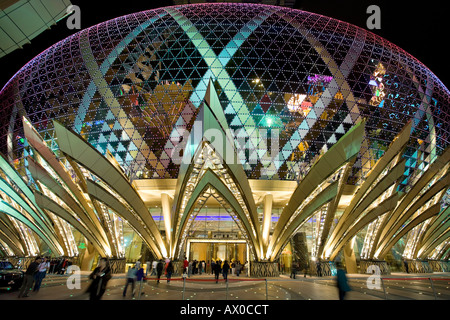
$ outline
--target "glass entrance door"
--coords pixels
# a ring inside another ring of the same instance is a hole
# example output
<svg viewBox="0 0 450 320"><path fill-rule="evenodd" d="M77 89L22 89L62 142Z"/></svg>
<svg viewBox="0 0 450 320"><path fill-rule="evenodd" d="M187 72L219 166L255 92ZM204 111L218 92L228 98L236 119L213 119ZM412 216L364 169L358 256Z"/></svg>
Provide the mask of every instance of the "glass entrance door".
<svg viewBox="0 0 450 320"><path fill-rule="evenodd" d="M243 263L247 261L247 244L244 242L218 242L213 240L207 241L198 242L195 240L191 240L189 244L189 254L188 259L191 261L195 260L200 261L204 260L206 262L213 260L220 260L222 261L227 260L230 262L235 261L239 261Z"/></svg>

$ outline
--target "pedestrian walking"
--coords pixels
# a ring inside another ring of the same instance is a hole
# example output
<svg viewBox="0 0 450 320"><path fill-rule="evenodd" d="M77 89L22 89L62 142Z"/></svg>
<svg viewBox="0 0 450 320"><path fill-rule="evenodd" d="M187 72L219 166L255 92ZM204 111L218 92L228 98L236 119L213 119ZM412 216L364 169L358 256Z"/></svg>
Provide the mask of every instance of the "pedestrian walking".
<svg viewBox="0 0 450 320"><path fill-rule="evenodd" d="M344 300L345 298L346 293L351 290L350 286L348 284L348 280L346 274L346 273L341 266L338 266L337 269L336 279L338 290L339 296L339 300Z"/></svg>
<svg viewBox="0 0 450 320"><path fill-rule="evenodd" d="M221 271L221 264L220 260L218 261L216 261L214 265L214 271L216 283L218 283L219 275Z"/></svg>
<svg viewBox="0 0 450 320"><path fill-rule="evenodd" d="M111 269L107 258L101 258L98 265L90 275L89 278L93 280L87 290L90 295L90 300L100 300L106 290L107 283L112 277L111 273Z"/></svg>
<svg viewBox="0 0 450 320"><path fill-rule="evenodd" d="M190 261L188 265L188 277L190 278L192 274L193 270L192 261Z"/></svg>
<svg viewBox="0 0 450 320"><path fill-rule="evenodd" d="M170 283L172 273L174 272L174 267L172 261L169 261L169 264L168 262L166 270L167 274L167 283Z"/></svg>
<svg viewBox="0 0 450 320"><path fill-rule="evenodd" d="M28 293L32 286L34 281L34 277L35 275L38 271L39 266L42 261L42 257L37 257L34 262L31 262L26 271L24 275L23 282L19 292L18 298L25 297L29 297Z"/></svg>
<svg viewBox="0 0 450 320"><path fill-rule="evenodd" d="M152 263L152 266L151 275L155 275L155 277L157 273L156 269L157 270L158 261L156 260L155 259Z"/></svg>
<svg viewBox="0 0 450 320"><path fill-rule="evenodd" d="M161 258L157 264L156 268L157 282L158 283L160 283L160 278L164 269L164 264L162 259Z"/></svg>
<svg viewBox="0 0 450 320"><path fill-rule="evenodd" d="M34 283L35 283L33 291L38 292L41 286L43 278L44 279L45 278L47 271L50 267L50 262L44 257L42 261L39 265L38 270L35 275L34 278Z"/></svg>
<svg viewBox="0 0 450 320"><path fill-rule="evenodd" d="M241 266L239 259L236 263L236 268L235 266L236 270L236 276L239 276L242 268L242 264Z"/></svg>
<svg viewBox="0 0 450 320"><path fill-rule="evenodd" d="M187 259L187 257L185 257L183 263L183 273L187 274L189 265L189 263Z"/></svg>
<svg viewBox="0 0 450 320"><path fill-rule="evenodd" d="M317 270L317 275L318 277L322 277L322 270L320 261L316 263L318 264L316 266Z"/></svg>
<svg viewBox="0 0 450 320"><path fill-rule="evenodd" d="M291 271L290 278L295 279L296 279L297 265L297 263L296 262L292 262L291 269Z"/></svg>
<svg viewBox="0 0 450 320"><path fill-rule="evenodd" d="M151 262L149 261L146 262L146 269L145 274L146 278L148 275L149 269L151 273Z"/></svg>
<svg viewBox="0 0 450 320"><path fill-rule="evenodd" d="M197 274L197 260L194 260L192 264L193 268L193 274Z"/></svg>
<svg viewBox="0 0 450 320"><path fill-rule="evenodd" d="M211 274L214 274L215 272L215 264L216 264L214 260L211 260Z"/></svg>
<svg viewBox="0 0 450 320"><path fill-rule="evenodd" d="M135 291L135 287L136 277L137 271L135 266L131 266L133 267L129 267L126 277L126 283L123 292L123 297L127 296L126 295L127 289L130 283L132 287L132 295L134 298Z"/></svg>
<svg viewBox="0 0 450 320"><path fill-rule="evenodd" d="M227 279L228 273L231 267L229 266L231 265L229 265L227 260L225 260L222 268L222 272L224 280L227 281Z"/></svg>
<svg viewBox="0 0 450 320"><path fill-rule="evenodd" d="M54 259L52 259L50 263L50 268L49 273L55 273L56 264L56 260Z"/></svg>
<svg viewBox="0 0 450 320"><path fill-rule="evenodd" d="M65 258L62 262L61 268L59 272L59 274L64 275L65 272L68 266L68 260L66 259Z"/></svg>
<svg viewBox="0 0 450 320"><path fill-rule="evenodd" d="M139 291L138 298L140 298L142 289L142 285L144 278L144 270L142 266L137 270L136 275L136 279L137 283L139 286Z"/></svg>
<svg viewBox="0 0 450 320"><path fill-rule="evenodd" d="M403 260L403 262L405 269L406 273L409 273L409 269L408 264L406 260Z"/></svg>

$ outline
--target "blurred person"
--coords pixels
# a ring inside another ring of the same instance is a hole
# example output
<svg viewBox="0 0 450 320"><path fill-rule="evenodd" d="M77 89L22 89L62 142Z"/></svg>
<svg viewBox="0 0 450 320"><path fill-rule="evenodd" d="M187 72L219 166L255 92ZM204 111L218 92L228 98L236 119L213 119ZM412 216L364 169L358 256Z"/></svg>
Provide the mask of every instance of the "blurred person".
<svg viewBox="0 0 450 320"><path fill-rule="evenodd" d="M317 271L317 275L318 277L322 277L322 270L320 261L318 261L316 267Z"/></svg>
<svg viewBox="0 0 450 320"><path fill-rule="evenodd" d="M140 297L142 289L142 285L144 278L144 269L142 265L137 271L136 274L136 280L139 285L139 293L138 297Z"/></svg>
<svg viewBox="0 0 450 320"><path fill-rule="evenodd" d="M227 260L225 260L222 267L222 272L224 280L227 281L227 279L228 273L231 267L230 266Z"/></svg>
<svg viewBox="0 0 450 320"><path fill-rule="evenodd" d="M219 275L221 271L221 265L220 260L218 261L216 261L214 265L214 270L212 271L214 271L216 283L218 283Z"/></svg>
<svg viewBox="0 0 450 320"><path fill-rule="evenodd" d="M197 260L194 260L192 264L193 268L193 274L197 274Z"/></svg>
<svg viewBox="0 0 450 320"><path fill-rule="evenodd" d="M210 260L207 260L205 273L206 273L210 274L211 272L211 265Z"/></svg>
<svg viewBox="0 0 450 320"><path fill-rule="evenodd" d="M297 263L296 262L292 262L291 269L291 271L290 278L295 279L296 279L297 265Z"/></svg>
<svg viewBox="0 0 450 320"><path fill-rule="evenodd" d="M211 274L214 274L215 270L214 272L215 268L215 264L216 264L215 260L211 260Z"/></svg>
<svg viewBox="0 0 450 320"><path fill-rule="evenodd" d="M18 298L25 297L29 297L28 293L32 286L33 286L34 278L35 275L38 271L39 266L42 261L42 257L36 257L35 261L30 263L24 275L23 282L19 292Z"/></svg>
<svg viewBox="0 0 450 320"><path fill-rule="evenodd" d="M151 263L150 261L146 261L146 268L145 275L147 278L149 270L151 270Z"/></svg>
<svg viewBox="0 0 450 320"><path fill-rule="evenodd" d="M201 275L203 270L203 261L199 261L198 264L198 271L199 275Z"/></svg>
<svg viewBox="0 0 450 320"><path fill-rule="evenodd" d="M191 277L193 271L192 262L191 260L188 265L188 277Z"/></svg>
<svg viewBox="0 0 450 320"><path fill-rule="evenodd" d="M167 276L167 283L170 283L172 273L174 272L174 267L172 261L168 261L170 262L168 263L166 268Z"/></svg>
<svg viewBox="0 0 450 320"><path fill-rule="evenodd" d="M126 283L123 292L123 297L127 296L126 295L127 289L129 284L131 284L132 288L132 297L134 297L135 291L135 286L137 270L136 266L130 266L127 273L126 278Z"/></svg>
<svg viewBox="0 0 450 320"><path fill-rule="evenodd" d="M241 271L242 265L241 266L239 259L236 263L236 268L235 266L236 270L236 276L239 276Z"/></svg>
<svg viewBox="0 0 450 320"><path fill-rule="evenodd" d="M158 261L156 260L155 259L152 263L152 268L151 275L156 275L157 273L156 269L157 270Z"/></svg>
<svg viewBox="0 0 450 320"><path fill-rule="evenodd" d="M55 272L56 264L56 260L54 259L52 259L50 263L50 268L49 273L53 273Z"/></svg>
<svg viewBox="0 0 450 320"><path fill-rule="evenodd" d="M161 258L157 264L156 268L157 282L158 283L160 283L160 278L164 269L164 264L162 259Z"/></svg>
<svg viewBox="0 0 450 320"><path fill-rule="evenodd" d="M408 262L404 259L403 258L403 262L405 269L406 273L410 273L409 272Z"/></svg>
<svg viewBox="0 0 450 320"><path fill-rule="evenodd" d="M68 261L67 259L63 259L60 270L59 270L58 274L64 275L68 265Z"/></svg>
<svg viewBox="0 0 450 320"><path fill-rule="evenodd" d="M73 261L68 260L67 263L66 267L65 274L68 274L69 267L71 270L72 262Z"/></svg>
<svg viewBox="0 0 450 320"><path fill-rule="evenodd" d="M189 265L189 263L187 259L187 257L185 257L183 263L183 273L187 274Z"/></svg>
<svg viewBox="0 0 450 320"><path fill-rule="evenodd" d="M348 280L346 274L346 273L343 268L340 264L336 266L337 268L336 279L338 290L339 296L339 300L344 300L346 293L351 290L350 286L348 284Z"/></svg>
<svg viewBox="0 0 450 320"><path fill-rule="evenodd" d="M86 291L90 293L90 300L100 300L106 290L107 283L112 277L111 273L111 269L107 258L101 258L98 265L90 275L89 278L93 280Z"/></svg>
<svg viewBox="0 0 450 320"><path fill-rule="evenodd" d="M38 272L35 273L34 280L35 283L33 291L39 291L43 279L45 278L47 271L50 267L50 263L45 256L43 259L38 268Z"/></svg>
<svg viewBox="0 0 450 320"><path fill-rule="evenodd" d="M167 268L170 261L169 257L168 259L167 257L165 260L164 273L164 275L167 276Z"/></svg>

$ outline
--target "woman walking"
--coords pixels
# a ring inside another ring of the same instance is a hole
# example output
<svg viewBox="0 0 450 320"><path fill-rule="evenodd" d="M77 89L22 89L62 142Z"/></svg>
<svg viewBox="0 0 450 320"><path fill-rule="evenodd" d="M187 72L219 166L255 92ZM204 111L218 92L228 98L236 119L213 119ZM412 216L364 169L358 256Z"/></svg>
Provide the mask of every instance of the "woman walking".
<svg viewBox="0 0 450 320"><path fill-rule="evenodd" d="M87 290L90 294L90 300L100 300L104 293L106 289L107 282L111 279L111 270L107 258L101 258L98 265L91 274L89 278L93 280Z"/></svg>

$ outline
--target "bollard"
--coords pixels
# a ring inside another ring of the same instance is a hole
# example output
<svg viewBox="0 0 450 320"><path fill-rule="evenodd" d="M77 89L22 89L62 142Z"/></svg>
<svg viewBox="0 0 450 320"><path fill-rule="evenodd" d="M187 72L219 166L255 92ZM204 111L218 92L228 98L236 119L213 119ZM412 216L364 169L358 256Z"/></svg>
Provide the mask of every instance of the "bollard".
<svg viewBox="0 0 450 320"><path fill-rule="evenodd" d="M182 296L182 300L184 300L185 294L185 287L186 279L186 275L187 274L183 273L183 285Z"/></svg>
<svg viewBox="0 0 450 320"><path fill-rule="evenodd" d="M226 285L226 300L228 300L228 283L227 279L225 279Z"/></svg>
<svg viewBox="0 0 450 320"><path fill-rule="evenodd" d="M138 282L140 282L139 287L138 299L139 301L141 297L142 285L142 281L142 280Z"/></svg>
<svg viewBox="0 0 450 320"><path fill-rule="evenodd" d="M380 278L381 280L382 285L385 297L385 300L388 300L384 284L383 278Z"/></svg>
<svg viewBox="0 0 450 320"><path fill-rule="evenodd" d="M437 297L436 292L434 288L433 282L431 278L432 277L429 278L431 285L434 295L436 301L437 299Z"/></svg>

